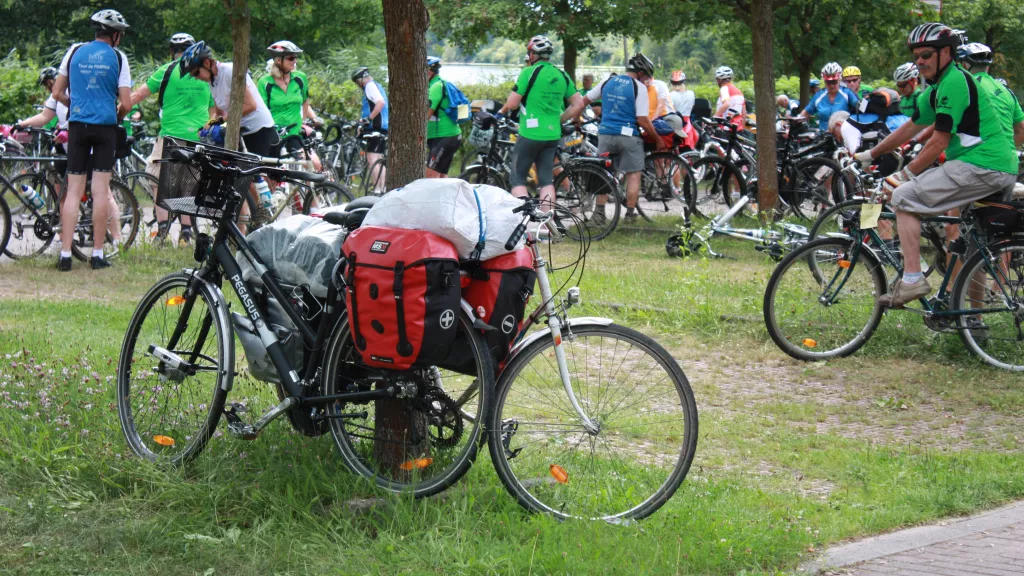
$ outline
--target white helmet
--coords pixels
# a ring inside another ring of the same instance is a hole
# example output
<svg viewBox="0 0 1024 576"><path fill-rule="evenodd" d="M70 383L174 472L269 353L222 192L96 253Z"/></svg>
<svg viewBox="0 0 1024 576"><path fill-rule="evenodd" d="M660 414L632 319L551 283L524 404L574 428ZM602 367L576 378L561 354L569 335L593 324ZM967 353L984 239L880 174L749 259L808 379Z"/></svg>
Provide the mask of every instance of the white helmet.
<svg viewBox="0 0 1024 576"><path fill-rule="evenodd" d="M822 68L821 73L823 79L827 80L840 79L842 72L842 68L837 62L829 62Z"/></svg>
<svg viewBox="0 0 1024 576"><path fill-rule="evenodd" d="M527 45L527 53L532 52L543 58L549 58L553 53L554 47L551 41L546 36L538 35L531 38Z"/></svg>
<svg viewBox="0 0 1024 576"><path fill-rule="evenodd" d="M282 40L271 44L266 50L272 57L292 55L293 54L300 54L304 51L295 44L286 40Z"/></svg>
<svg viewBox="0 0 1024 576"><path fill-rule="evenodd" d="M195 43L194 37L186 33L176 33L170 38L169 43L172 50L183 50Z"/></svg>
<svg viewBox="0 0 1024 576"><path fill-rule="evenodd" d="M727 66L722 66L717 68L715 72L715 76L716 80L727 80L732 79L734 74L732 69Z"/></svg>
<svg viewBox="0 0 1024 576"><path fill-rule="evenodd" d="M129 26L125 19L118 11L110 9L106 9L97 12L91 16L90 21L95 29L117 32L123 32L127 30Z"/></svg>
<svg viewBox="0 0 1024 576"><path fill-rule="evenodd" d="M909 62L903 64L896 69L893 75L894 81L898 83L907 81L918 78L918 70L915 64Z"/></svg>

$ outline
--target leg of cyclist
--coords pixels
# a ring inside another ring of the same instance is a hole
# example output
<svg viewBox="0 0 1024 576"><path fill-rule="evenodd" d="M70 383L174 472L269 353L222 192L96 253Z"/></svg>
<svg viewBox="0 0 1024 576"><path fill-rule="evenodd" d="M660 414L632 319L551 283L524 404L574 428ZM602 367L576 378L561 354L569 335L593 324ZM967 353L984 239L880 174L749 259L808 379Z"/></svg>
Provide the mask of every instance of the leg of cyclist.
<svg viewBox="0 0 1024 576"><path fill-rule="evenodd" d="M461 134L457 136L443 137L439 137L428 140L428 158L426 172L426 178L447 178L450 167L455 155L462 143Z"/></svg>
<svg viewBox="0 0 1024 576"><path fill-rule="evenodd" d="M554 202L553 171L554 156L557 150L558 140L546 141L539 141L520 136L513 150L511 182L512 186L511 192L514 196L525 198L527 194L527 184L532 166L536 163L537 167L537 176L540 195L542 202L542 209L547 210Z"/></svg>
<svg viewBox="0 0 1024 576"><path fill-rule="evenodd" d="M613 157L617 157L617 170L626 174L625 182L626 186L626 205L627 211L625 217L626 223L634 221L637 217L636 208L639 197L642 170L644 169L645 157L642 140L636 136L628 136L616 134L600 134L599 139L599 154L608 153ZM604 204L598 199L599 203Z"/></svg>

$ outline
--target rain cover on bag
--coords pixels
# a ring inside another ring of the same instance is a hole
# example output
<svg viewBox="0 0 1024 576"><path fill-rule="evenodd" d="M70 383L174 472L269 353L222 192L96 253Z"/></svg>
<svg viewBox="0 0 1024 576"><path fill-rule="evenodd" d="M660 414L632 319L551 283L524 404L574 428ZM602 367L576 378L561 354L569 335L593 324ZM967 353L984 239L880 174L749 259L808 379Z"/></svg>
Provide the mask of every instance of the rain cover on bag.
<svg viewBox="0 0 1024 576"><path fill-rule="evenodd" d="M362 225L428 231L453 243L461 260L473 259L475 249L480 246L479 260L486 260L511 252L503 247L523 218L512 210L524 204L522 200L495 186L470 184L460 179L449 178L445 179L420 179L386 194L367 213ZM512 251L525 245L522 239Z"/></svg>
<svg viewBox="0 0 1024 576"><path fill-rule="evenodd" d="M326 297L330 275L339 258L342 244L345 238L345 229L310 216L298 215L276 221L249 234L246 239L267 266L276 272L278 279L288 284L307 285L314 296ZM260 283L259 277L246 258L238 257L245 281Z"/></svg>

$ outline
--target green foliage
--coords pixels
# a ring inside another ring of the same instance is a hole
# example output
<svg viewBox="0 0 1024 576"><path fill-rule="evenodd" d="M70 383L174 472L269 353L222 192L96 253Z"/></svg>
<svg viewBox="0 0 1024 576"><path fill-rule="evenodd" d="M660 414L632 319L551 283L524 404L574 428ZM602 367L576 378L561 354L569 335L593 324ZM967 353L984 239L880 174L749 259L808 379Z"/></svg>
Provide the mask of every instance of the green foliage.
<svg viewBox="0 0 1024 576"><path fill-rule="evenodd" d="M1021 57L1024 52L1024 37L1019 33L1024 27L1024 4L1016 0L946 0L943 5L944 17L949 19L949 23L966 30L971 41L984 43L994 50L995 60L991 71L994 76L1004 76L1016 87L1024 86L1024 61Z"/></svg>
<svg viewBox="0 0 1024 576"><path fill-rule="evenodd" d="M0 123L9 124L36 114L32 106L42 104L48 95L38 83L38 67L31 62L22 60L16 53L0 60Z"/></svg>

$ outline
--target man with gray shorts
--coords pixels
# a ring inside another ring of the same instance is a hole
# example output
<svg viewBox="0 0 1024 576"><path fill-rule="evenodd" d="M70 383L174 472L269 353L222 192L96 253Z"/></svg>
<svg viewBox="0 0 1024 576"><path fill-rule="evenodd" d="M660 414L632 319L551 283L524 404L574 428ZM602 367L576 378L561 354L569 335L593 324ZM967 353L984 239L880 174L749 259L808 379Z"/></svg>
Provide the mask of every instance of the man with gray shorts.
<svg viewBox="0 0 1024 576"><path fill-rule="evenodd" d="M1001 192L1012 191L1017 170L1015 147L1015 115L1000 112L992 92L981 87L972 75L954 62L955 49L961 44L959 36L950 28L936 22L917 26L910 34L908 42L921 76L927 79L929 87L918 99L918 109L911 122L904 124L873 149L855 156L858 161L868 162L894 149L934 123L935 132L919 155L904 169L886 178L883 189L896 213L905 273L891 293L880 296L879 301L888 307L899 307L931 293L931 288L921 271L920 254L920 217L940 214ZM946 163L928 170L942 152L946 153Z"/></svg>
<svg viewBox="0 0 1024 576"><path fill-rule="evenodd" d="M626 223L635 221L637 217L635 210L639 197L640 182L645 160L645 155L638 127L642 128L650 134L657 134L648 116L649 109L646 83L650 81L653 74L653 63L640 52L628 61L625 74L611 77L588 92L584 99L584 105L601 100L603 107L599 135L599 153L609 153L618 157L617 169L626 174ZM665 145L661 138L655 138L658 150L664 149ZM597 206L604 207L607 197L597 197ZM595 220L605 216L602 210L595 210Z"/></svg>

